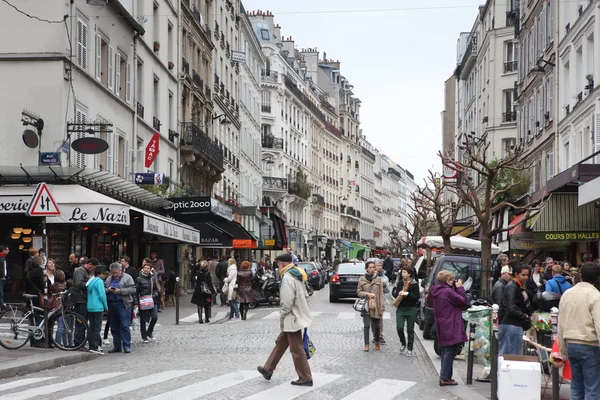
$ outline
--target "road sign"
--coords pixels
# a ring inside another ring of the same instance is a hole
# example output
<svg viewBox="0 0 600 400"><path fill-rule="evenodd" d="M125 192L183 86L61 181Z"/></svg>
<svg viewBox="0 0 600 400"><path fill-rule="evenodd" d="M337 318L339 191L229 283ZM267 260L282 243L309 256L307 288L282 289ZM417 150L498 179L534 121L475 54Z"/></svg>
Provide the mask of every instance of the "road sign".
<svg viewBox="0 0 600 400"><path fill-rule="evenodd" d="M40 165L60 165L60 153L58 152L44 152L40 153Z"/></svg>
<svg viewBox="0 0 600 400"><path fill-rule="evenodd" d="M452 162L448 162L444 165L443 172L444 180L447 181L454 181L458 178L459 172L458 173L459 166L456 164Z"/></svg>
<svg viewBox="0 0 600 400"><path fill-rule="evenodd" d="M35 192L31 199L29 207L27 211L26 210L26 215L31 216L53 216L60 215L60 211L55 201L52 196L46 183L40 183L37 187Z"/></svg>

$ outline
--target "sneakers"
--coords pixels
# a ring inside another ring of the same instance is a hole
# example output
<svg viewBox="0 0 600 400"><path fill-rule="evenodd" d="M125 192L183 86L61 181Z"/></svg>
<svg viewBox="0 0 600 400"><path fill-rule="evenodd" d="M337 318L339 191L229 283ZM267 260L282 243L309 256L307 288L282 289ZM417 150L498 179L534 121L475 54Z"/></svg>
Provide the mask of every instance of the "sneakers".
<svg viewBox="0 0 600 400"><path fill-rule="evenodd" d="M102 349L101 350L100 348L96 350L90 349L89 352L90 353L101 355L105 355L105 354Z"/></svg>
<svg viewBox="0 0 600 400"><path fill-rule="evenodd" d="M106 345L110 345L111 343L108 339L104 339L103 344Z"/></svg>
<svg viewBox="0 0 600 400"><path fill-rule="evenodd" d="M409 350L407 350L405 355L408 357L412 357L413 355L413 351Z"/></svg>
<svg viewBox="0 0 600 400"><path fill-rule="evenodd" d="M400 350L400 354L403 355L405 354L406 350L406 346L401 346Z"/></svg>
<svg viewBox="0 0 600 400"><path fill-rule="evenodd" d="M146 337L146 339L143 339L143 343L145 344L149 343L149 341Z"/></svg>
<svg viewBox="0 0 600 400"><path fill-rule="evenodd" d="M147 339L151 342L153 342L155 339L152 337L154 336L148 335Z"/></svg>

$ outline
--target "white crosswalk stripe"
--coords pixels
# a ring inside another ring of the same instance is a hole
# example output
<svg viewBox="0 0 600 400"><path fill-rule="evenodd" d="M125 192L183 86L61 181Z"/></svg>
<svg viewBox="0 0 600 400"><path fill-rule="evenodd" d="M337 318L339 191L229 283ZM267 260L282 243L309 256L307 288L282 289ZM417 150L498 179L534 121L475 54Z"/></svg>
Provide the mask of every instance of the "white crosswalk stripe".
<svg viewBox="0 0 600 400"><path fill-rule="evenodd" d="M112 383L104 387L73 396L68 397L62 400L76 400L84 398L87 400L101 400L119 394L125 393L152 385L168 381L172 379L187 375L193 373L198 372L198 370L171 370L142 377L117 383Z"/></svg>
<svg viewBox="0 0 600 400"><path fill-rule="evenodd" d="M56 379L53 377L45 377L41 378L29 378L0 385L0 392L24 386L31 384L37 385L37 383L48 380L52 379Z"/></svg>
<svg viewBox="0 0 600 400"><path fill-rule="evenodd" d="M311 387L290 385L290 381L245 398L242 400L270 400L274 399L281 400L291 400L303 395L327 384L343 376L341 375L313 373L313 386Z"/></svg>
<svg viewBox="0 0 600 400"><path fill-rule="evenodd" d="M161 400L167 398L171 398L179 400L190 400L220 391L252 379L256 378L261 375L256 371L239 371L219 376L187 386L182 387L172 391L154 396L145 400Z"/></svg>
<svg viewBox="0 0 600 400"><path fill-rule="evenodd" d="M338 319L352 319L356 318L359 314L357 312L353 311L351 312L342 312L338 313Z"/></svg>
<svg viewBox="0 0 600 400"><path fill-rule="evenodd" d="M36 397L37 396L43 396L46 398L50 397L49 395L60 391L74 387L112 378L125 374L127 372L121 372L117 373L112 373L96 374L80 378L69 380L54 384L46 385L37 385L37 387L20 392L2 395L2 400L24 400ZM81 399L81 396L77 397Z"/></svg>
<svg viewBox="0 0 600 400"><path fill-rule="evenodd" d="M276 320L280 318L280 313L279 311L276 311L272 312L268 315L267 316L262 318L264 320Z"/></svg>
<svg viewBox="0 0 600 400"><path fill-rule="evenodd" d="M416 383L414 382L385 379L380 379L358 390L343 398L342 400L362 400L367 398L371 398L381 400L390 400L412 387Z"/></svg>

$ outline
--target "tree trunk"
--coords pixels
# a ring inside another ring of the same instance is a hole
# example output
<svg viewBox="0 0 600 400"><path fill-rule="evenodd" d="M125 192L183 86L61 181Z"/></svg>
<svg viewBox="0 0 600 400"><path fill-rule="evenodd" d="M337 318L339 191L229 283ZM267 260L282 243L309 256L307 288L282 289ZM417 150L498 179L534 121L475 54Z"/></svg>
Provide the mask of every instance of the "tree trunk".
<svg viewBox="0 0 600 400"><path fill-rule="evenodd" d="M481 298L486 298L491 295L491 283L490 279L492 278L491 269L492 266L491 261L491 251L492 239L488 232L483 231L481 237L481 258L482 264L481 285Z"/></svg>
<svg viewBox="0 0 600 400"><path fill-rule="evenodd" d="M447 254L452 254L452 249L451 244L450 235L442 235L442 237L444 245L444 253Z"/></svg>

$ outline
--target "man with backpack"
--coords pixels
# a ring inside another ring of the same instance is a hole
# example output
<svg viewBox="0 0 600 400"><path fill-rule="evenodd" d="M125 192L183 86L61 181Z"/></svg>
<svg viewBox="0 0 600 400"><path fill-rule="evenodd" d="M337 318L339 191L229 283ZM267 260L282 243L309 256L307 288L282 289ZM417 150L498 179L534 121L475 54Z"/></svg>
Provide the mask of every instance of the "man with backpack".
<svg viewBox="0 0 600 400"><path fill-rule="evenodd" d="M566 281L566 278L562 274L563 269L560 265L556 264L552 266L552 278L546 282L545 290L551 292L555 293L562 296L564 292L572 287L570 283Z"/></svg>

